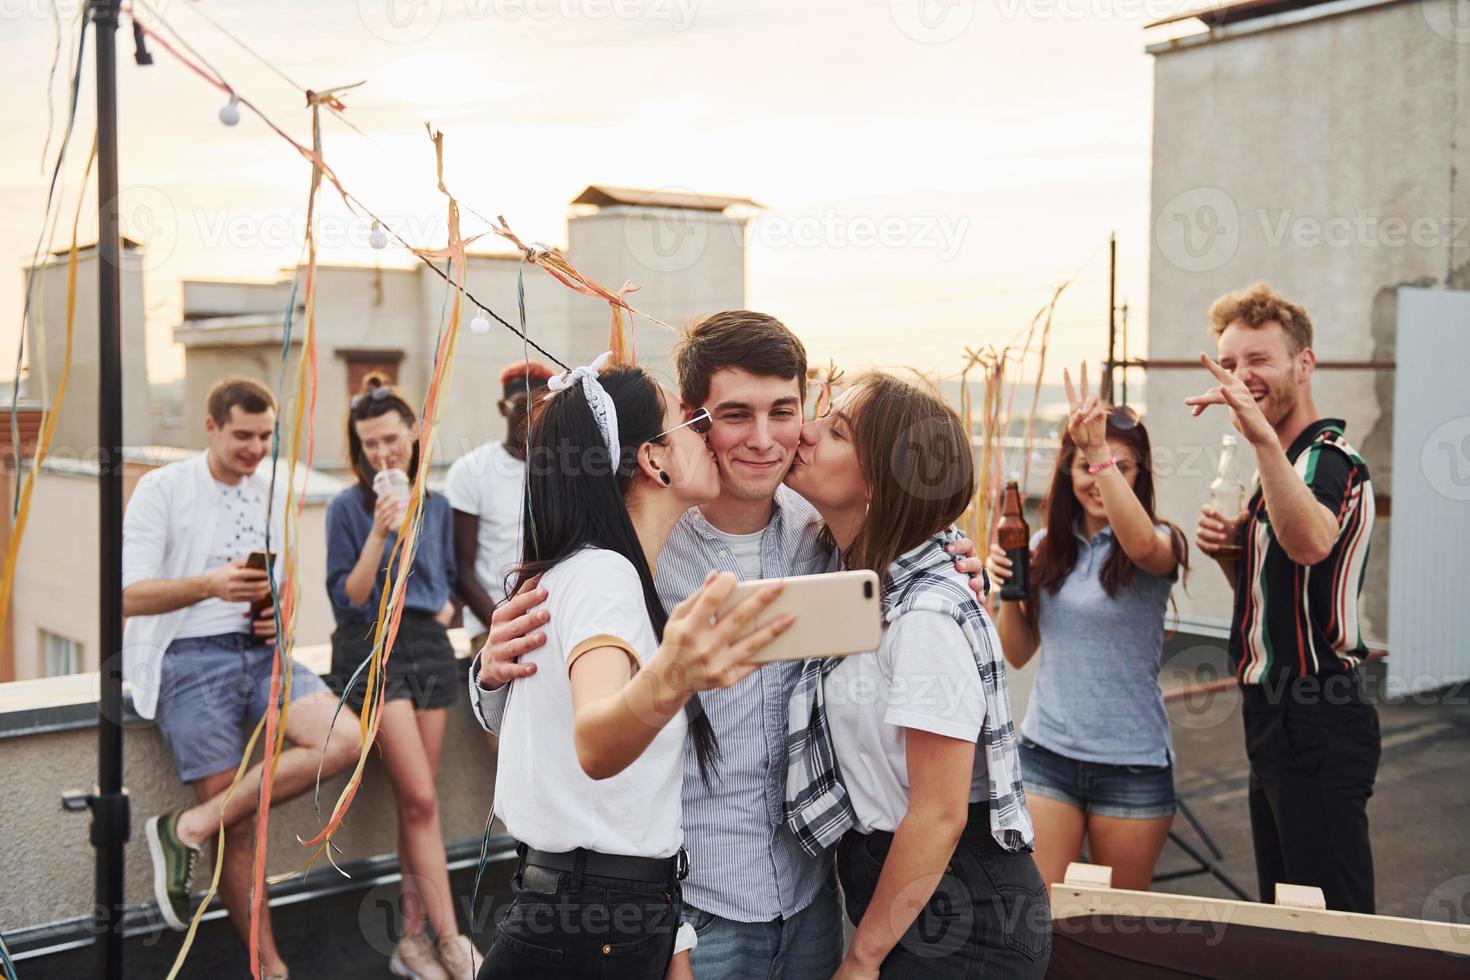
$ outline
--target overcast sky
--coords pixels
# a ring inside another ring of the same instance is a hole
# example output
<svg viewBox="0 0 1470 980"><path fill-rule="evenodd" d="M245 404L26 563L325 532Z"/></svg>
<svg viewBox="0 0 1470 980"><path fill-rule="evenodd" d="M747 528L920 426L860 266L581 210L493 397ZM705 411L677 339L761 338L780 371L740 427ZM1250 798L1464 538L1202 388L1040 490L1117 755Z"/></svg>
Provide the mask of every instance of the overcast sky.
<svg viewBox="0 0 1470 980"><path fill-rule="evenodd" d="M368 137L328 120L326 156L348 187L378 212L432 235L442 214L424 121L446 131L449 185L483 215L504 214L524 238L564 243L566 203L589 182L753 197L770 209L753 230L748 265L749 302L797 329L817 358L954 373L963 347L1011 340L1064 277L1085 268L1058 311L1052 365L1105 354L1106 236L1119 232L1120 293L1131 305L1135 352L1145 345L1151 68L1142 24L1191 4L1187 0L532 0L212 0L201 7L304 87L368 83L347 95L348 116ZM180 375L183 357L171 342L183 277L267 280L297 260L308 171L306 164L252 116L227 129L216 119L223 97L160 50L152 68L135 67L125 31L119 35L124 232L149 242L146 289L150 372L156 381ZM46 82L55 35L47 0L0 0L0 87L6 112L0 134L0 252L12 270L0 282L0 379L11 375L22 302L22 271L40 228L46 187L41 162L50 98L58 137L78 0L61 0L63 61L51 88ZM185 0L150 0L154 8L239 89L306 142L308 117L298 90L214 30ZM93 123L91 76L87 72L63 207L68 222ZM323 260L371 262L364 230L337 219ZM329 222L343 214L327 194Z"/></svg>

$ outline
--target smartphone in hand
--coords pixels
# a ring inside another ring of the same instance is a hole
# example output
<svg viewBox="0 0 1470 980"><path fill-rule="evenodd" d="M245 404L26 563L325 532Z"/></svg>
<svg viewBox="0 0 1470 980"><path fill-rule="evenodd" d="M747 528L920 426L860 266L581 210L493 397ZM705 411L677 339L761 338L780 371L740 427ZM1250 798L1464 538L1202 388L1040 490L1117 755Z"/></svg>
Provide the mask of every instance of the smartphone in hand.
<svg viewBox="0 0 1470 980"><path fill-rule="evenodd" d="M782 594L751 623L745 633L750 632L778 617L790 613L796 618L791 626L752 658L755 663L826 657L840 657L877 650L882 637L881 588L877 575L868 569L743 582L736 585L720 612L727 611L772 581L779 581L783 584Z"/></svg>

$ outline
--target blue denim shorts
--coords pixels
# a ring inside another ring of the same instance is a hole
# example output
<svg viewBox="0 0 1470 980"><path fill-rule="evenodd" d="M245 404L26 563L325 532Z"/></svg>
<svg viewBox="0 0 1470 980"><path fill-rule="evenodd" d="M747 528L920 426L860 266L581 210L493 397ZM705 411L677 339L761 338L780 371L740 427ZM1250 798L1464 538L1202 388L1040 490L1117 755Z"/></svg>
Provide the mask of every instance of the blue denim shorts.
<svg viewBox="0 0 1470 980"><path fill-rule="evenodd" d="M174 758L182 781L187 783L239 766L247 738L246 725L253 726L268 707L274 649L243 633L175 640L164 654L156 719L161 733ZM328 689L321 679L298 661L292 673L291 701Z"/></svg>
<svg viewBox="0 0 1470 980"><path fill-rule="evenodd" d="M1028 794L1057 800L1092 815L1133 819L1152 819L1173 815L1176 809L1172 764L1160 766L1116 765L1079 761L1051 751L1024 736L1018 736L1018 742L1025 789Z"/></svg>

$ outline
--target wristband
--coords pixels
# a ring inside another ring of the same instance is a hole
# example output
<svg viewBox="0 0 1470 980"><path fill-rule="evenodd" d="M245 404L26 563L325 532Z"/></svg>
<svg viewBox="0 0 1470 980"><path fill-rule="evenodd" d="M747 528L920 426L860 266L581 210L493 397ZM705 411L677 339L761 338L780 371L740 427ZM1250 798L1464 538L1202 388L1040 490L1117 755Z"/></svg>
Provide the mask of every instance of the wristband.
<svg viewBox="0 0 1470 980"><path fill-rule="evenodd" d="M1091 465L1087 465L1087 472L1092 475L1097 475L1116 465L1118 461L1116 457L1110 456L1106 461L1095 466Z"/></svg>

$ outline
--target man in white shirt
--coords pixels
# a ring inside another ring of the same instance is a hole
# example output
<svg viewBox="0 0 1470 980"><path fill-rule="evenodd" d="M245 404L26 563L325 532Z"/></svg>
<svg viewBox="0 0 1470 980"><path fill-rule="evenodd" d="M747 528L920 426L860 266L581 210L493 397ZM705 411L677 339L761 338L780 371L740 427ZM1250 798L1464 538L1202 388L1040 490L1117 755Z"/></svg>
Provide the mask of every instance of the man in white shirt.
<svg viewBox="0 0 1470 980"><path fill-rule="evenodd" d="M224 379L208 395L207 450L203 455L154 469L140 479L128 503L123 528L124 677L139 715L155 720L184 781L192 785L199 803L150 818L145 830L154 867L154 890L164 919L173 929L184 930L190 917L190 881L201 845L226 828L219 892L238 930L248 941L251 868L261 765L249 769L227 804L223 798L244 755L246 732L265 712L269 703L277 624L266 570L248 566L250 553L280 548L286 497L284 476L275 479L274 500L270 467L260 467L271 451L276 405L270 390L249 379ZM332 725L336 699L316 675L297 663L291 675L291 703L283 731L289 746L281 753L271 796L279 803L312 787L320 763L324 777L335 774L357 759L361 745L356 717L346 708ZM266 915L259 936L262 977L287 975Z"/></svg>
<svg viewBox="0 0 1470 980"><path fill-rule="evenodd" d="M526 437L531 400L541 392L554 372L546 364L529 360L509 364L501 373L502 398L497 407L508 424L504 442L492 440L463 456L449 468L445 491L454 513L454 540L458 574L455 591L464 605L464 627L476 651L483 645L493 609L505 598L506 577L521 559L521 520L525 500Z"/></svg>

